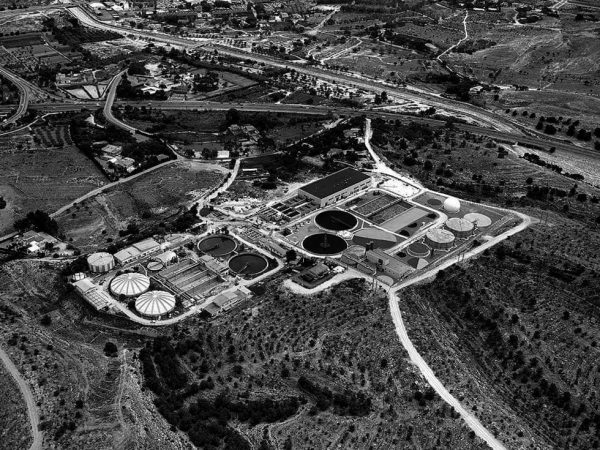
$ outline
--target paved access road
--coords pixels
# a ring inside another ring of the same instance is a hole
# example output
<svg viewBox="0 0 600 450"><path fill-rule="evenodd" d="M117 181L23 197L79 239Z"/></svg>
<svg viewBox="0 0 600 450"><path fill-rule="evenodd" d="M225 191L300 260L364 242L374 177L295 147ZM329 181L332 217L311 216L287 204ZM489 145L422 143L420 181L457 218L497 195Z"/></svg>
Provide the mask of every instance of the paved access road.
<svg viewBox="0 0 600 450"><path fill-rule="evenodd" d="M26 402L28 418L32 429L33 441L30 447L30 450L42 450L43 435L39 428L39 416L36 403L32 393L27 383L23 378L18 370L4 350L0 348L0 359L17 384Z"/></svg>

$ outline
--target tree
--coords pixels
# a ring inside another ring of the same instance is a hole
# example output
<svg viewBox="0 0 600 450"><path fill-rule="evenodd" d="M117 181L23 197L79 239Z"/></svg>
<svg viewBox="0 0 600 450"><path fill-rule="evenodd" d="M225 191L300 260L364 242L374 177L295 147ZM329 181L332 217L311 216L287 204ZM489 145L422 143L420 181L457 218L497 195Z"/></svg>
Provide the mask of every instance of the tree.
<svg viewBox="0 0 600 450"><path fill-rule="evenodd" d="M106 356L108 356L113 357L117 355L118 351L118 349L115 343L108 341L105 344L104 348L104 352Z"/></svg>
<svg viewBox="0 0 600 450"><path fill-rule="evenodd" d="M238 110L234 108L230 108L226 113L226 121L228 125L235 124L239 123L241 118L240 114Z"/></svg>
<svg viewBox="0 0 600 450"><path fill-rule="evenodd" d="M49 326L52 322L51 317L47 314L43 316L41 320L41 324L45 326Z"/></svg>
<svg viewBox="0 0 600 450"><path fill-rule="evenodd" d="M26 217L18 220L14 223L14 228L19 231L22 232L32 228L37 231L45 232L51 235L56 235L58 232L58 225L56 221L50 217L48 213L37 209L35 212L29 212Z"/></svg>
<svg viewBox="0 0 600 450"><path fill-rule="evenodd" d="M296 260L297 256L297 254L295 250L291 249L287 251L285 257L286 255L286 261L289 262Z"/></svg>

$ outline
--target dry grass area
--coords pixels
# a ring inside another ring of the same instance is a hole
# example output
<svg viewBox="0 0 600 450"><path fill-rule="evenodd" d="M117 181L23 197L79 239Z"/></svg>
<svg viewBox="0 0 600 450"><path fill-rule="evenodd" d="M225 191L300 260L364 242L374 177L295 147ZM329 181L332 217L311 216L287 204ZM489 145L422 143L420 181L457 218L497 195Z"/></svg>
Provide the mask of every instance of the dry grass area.
<svg viewBox="0 0 600 450"><path fill-rule="evenodd" d="M41 425L44 432L44 448L78 449L85 448L104 449L187 448L186 440L179 435L170 431L163 421L156 419L156 411L146 393L142 392L137 377L137 366L132 354L142 345L146 336L123 320L99 317L73 292L68 290L59 274L61 267L33 261L15 261L4 264L0 272L0 301L1 307L0 342L31 387L38 404ZM108 340L118 345L119 356L107 357L102 350ZM39 324L45 314L51 316L51 324L46 326ZM20 445L4 447L7 441L3 441L2 448L26 448Z"/></svg>
<svg viewBox="0 0 600 450"><path fill-rule="evenodd" d="M560 19L546 17L541 21L534 24L520 25L502 20L494 21L492 15L480 12L470 14L468 24L470 41L484 39L495 42L494 46L476 52L470 55L465 53L451 53L445 57L451 65L473 75L482 80L491 80L500 85L525 85L532 89L555 89L560 91L599 94L600 82L596 74L599 68L599 50L596 44L597 35L596 26L591 22L575 22L572 15L561 15ZM490 79L490 73L494 74Z"/></svg>
<svg viewBox="0 0 600 450"><path fill-rule="evenodd" d="M597 274L600 267L595 250L600 243L600 234L558 214L551 214L548 223L538 224L475 260L451 269L431 284L406 290L401 294L401 308L414 344L445 384L488 423L509 448L598 448L600 433L599 400L595 394L598 388L598 324L600 317Z"/></svg>
<svg viewBox="0 0 600 450"><path fill-rule="evenodd" d="M72 145L46 147L42 144L36 144L30 135L11 135L0 138L0 194L7 202L7 207L0 211L0 232L9 230L16 219L20 218L30 211L40 209L51 213L62 206L107 182L105 177L89 158Z"/></svg>
<svg viewBox="0 0 600 450"><path fill-rule="evenodd" d="M134 222L138 223L141 229L148 228L179 213L183 207L188 207L209 190L219 185L228 171L222 166L189 161L180 161L140 176L130 181L126 181L78 204L57 217L60 229L73 244L83 250L93 249L118 237L118 231L126 228L127 224Z"/></svg>

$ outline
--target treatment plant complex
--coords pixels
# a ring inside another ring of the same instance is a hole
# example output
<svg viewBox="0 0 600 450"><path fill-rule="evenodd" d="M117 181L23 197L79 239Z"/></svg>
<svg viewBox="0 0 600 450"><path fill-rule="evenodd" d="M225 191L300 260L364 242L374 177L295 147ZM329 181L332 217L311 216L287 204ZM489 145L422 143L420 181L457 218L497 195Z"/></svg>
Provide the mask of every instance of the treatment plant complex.
<svg viewBox="0 0 600 450"><path fill-rule="evenodd" d="M131 319L153 324L167 323L195 312L203 312L209 316L217 315L252 295L249 287L284 267L284 258L289 261L299 257L313 264L293 278L294 282L313 289L342 271L350 270L381 285L391 287L462 254L488 239L516 218L506 211L471 203L423 189L410 181L381 174L364 172L348 167L305 185L285 197L267 203L257 212L242 218L220 216L219 221L207 218L207 230L199 234L185 234L149 237L111 254L104 251L88 255L88 273L77 273L72 279L76 289L95 309L124 313ZM232 226L218 225L231 222Z"/></svg>

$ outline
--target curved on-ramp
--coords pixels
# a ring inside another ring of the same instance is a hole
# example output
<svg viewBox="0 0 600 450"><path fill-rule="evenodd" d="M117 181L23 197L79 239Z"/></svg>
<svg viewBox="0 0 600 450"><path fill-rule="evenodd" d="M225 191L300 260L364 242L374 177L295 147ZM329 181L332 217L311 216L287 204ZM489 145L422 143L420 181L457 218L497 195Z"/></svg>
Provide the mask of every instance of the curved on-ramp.
<svg viewBox="0 0 600 450"><path fill-rule="evenodd" d="M32 431L33 441L30 447L30 450L42 450L43 435L41 431L39 431L39 417L37 407L32 392L18 370L4 350L0 349L0 359L17 384L26 402L28 416Z"/></svg>

